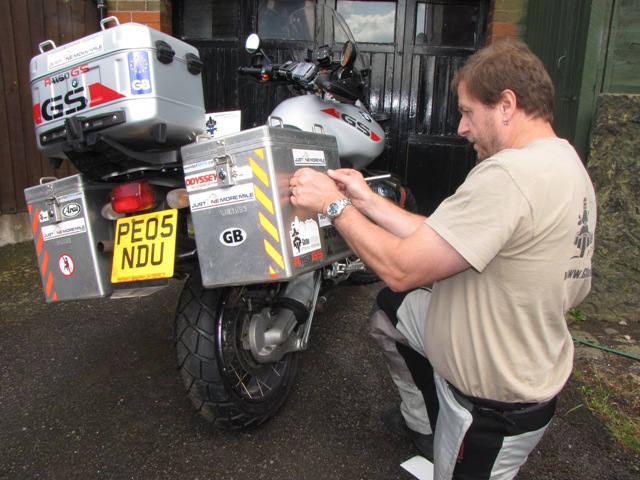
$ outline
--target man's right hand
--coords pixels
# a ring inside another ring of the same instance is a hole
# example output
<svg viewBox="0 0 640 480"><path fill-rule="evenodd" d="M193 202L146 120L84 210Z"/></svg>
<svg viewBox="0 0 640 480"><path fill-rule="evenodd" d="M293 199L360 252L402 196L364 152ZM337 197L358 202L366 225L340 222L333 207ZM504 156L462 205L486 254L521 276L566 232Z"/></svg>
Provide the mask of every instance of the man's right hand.
<svg viewBox="0 0 640 480"><path fill-rule="evenodd" d="M333 179L340 190L351 200L355 207L361 210L372 198L375 194L371 189L364 179L363 175L359 171L351 169L340 169L336 170L329 170L327 173L329 177Z"/></svg>

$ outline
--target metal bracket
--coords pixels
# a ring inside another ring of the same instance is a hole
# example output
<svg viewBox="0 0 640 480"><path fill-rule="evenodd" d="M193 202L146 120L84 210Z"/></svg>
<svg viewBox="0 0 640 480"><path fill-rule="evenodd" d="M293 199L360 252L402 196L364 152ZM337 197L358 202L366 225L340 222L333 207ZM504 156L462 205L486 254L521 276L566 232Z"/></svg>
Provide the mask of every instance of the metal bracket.
<svg viewBox="0 0 640 480"><path fill-rule="evenodd" d="M263 364L278 361L287 353L305 350L308 344L310 330L321 285L321 276L320 271L306 273L297 277L289 283L284 293L284 298L293 303L301 306L307 318L303 320L297 317L295 310L283 303L275 314L271 308L266 308L251 318L247 337L254 358L257 362Z"/></svg>

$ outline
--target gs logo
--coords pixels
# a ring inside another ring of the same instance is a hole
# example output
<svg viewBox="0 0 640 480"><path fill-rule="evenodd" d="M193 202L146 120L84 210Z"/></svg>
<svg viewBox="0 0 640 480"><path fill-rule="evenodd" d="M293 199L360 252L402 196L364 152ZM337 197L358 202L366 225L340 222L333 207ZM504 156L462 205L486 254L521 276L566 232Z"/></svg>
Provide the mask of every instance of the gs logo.
<svg viewBox="0 0 640 480"><path fill-rule="evenodd" d="M69 91L64 96L60 95L44 100L41 107L41 116L45 121L49 121L76 113L87 108L89 101L84 95L84 87L80 87Z"/></svg>
<svg viewBox="0 0 640 480"><path fill-rule="evenodd" d="M239 228L230 228L225 230L221 233L219 238L221 243L227 246L237 246L243 243L247 239L247 235L245 231Z"/></svg>

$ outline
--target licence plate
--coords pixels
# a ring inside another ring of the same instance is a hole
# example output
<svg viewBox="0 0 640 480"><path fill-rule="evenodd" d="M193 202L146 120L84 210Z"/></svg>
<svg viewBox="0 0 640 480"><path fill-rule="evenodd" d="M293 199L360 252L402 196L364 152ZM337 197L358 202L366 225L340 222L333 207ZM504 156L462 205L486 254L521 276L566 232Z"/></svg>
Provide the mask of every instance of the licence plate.
<svg viewBox="0 0 640 480"><path fill-rule="evenodd" d="M174 272L175 252L177 221L177 210L173 209L117 219L112 264L111 283L118 283L167 278L172 277Z"/></svg>

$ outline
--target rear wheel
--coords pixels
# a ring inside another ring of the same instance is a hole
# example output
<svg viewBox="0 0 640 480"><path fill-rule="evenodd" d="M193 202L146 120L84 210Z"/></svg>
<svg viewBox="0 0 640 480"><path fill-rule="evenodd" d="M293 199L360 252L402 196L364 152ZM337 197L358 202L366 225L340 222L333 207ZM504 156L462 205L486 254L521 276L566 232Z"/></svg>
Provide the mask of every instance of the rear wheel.
<svg viewBox="0 0 640 480"><path fill-rule="evenodd" d="M198 268L188 277L180 299L175 320L175 343L178 369L181 379L190 399L202 416L218 427L230 429L249 429L257 427L272 418L279 410L289 394L297 368L298 352L287 354L280 361L266 364L257 363L253 357L247 339L250 318L265 307L269 289L273 289L273 284L217 289L205 289L202 285L200 272Z"/></svg>

